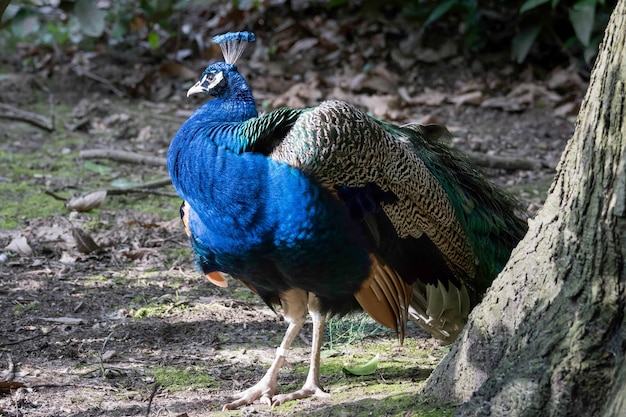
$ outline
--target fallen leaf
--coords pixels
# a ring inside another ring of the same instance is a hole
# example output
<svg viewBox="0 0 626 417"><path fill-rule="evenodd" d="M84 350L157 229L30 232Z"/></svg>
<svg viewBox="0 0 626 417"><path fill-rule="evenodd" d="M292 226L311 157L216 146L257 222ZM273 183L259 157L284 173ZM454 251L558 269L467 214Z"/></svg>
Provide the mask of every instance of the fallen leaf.
<svg viewBox="0 0 626 417"><path fill-rule="evenodd" d="M100 249L91 236L79 228L73 227L72 232L73 237L76 243L76 248L80 253L88 254L95 251Z"/></svg>
<svg viewBox="0 0 626 417"><path fill-rule="evenodd" d="M101 360L104 362L108 361L110 359L117 354L115 350L106 350L101 356Z"/></svg>
<svg viewBox="0 0 626 417"><path fill-rule="evenodd" d="M570 91L573 89L581 89L585 87L585 83L577 72L571 71L558 67L553 70L550 75L546 82L547 87L552 90Z"/></svg>
<svg viewBox="0 0 626 417"><path fill-rule="evenodd" d="M298 108L306 107L307 101L317 101L321 99L322 95L318 87L318 81L314 79L310 82L293 84L286 92L276 97L272 102L272 106L276 108L285 106L289 107Z"/></svg>
<svg viewBox="0 0 626 417"><path fill-rule="evenodd" d="M69 265L76 263L77 257L78 256L73 255L68 252L64 251L61 256L60 260L58 261L64 264Z"/></svg>
<svg viewBox="0 0 626 417"><path fill-rule="evenodd" d="M107 195L107 190L99 190L80 197L75 197L71 199L66 203L66 207L71 210L81 212L87 212L91 210L100 206L104 201Z"/></svg>
<svg viewBox="0 0 626 417"><path fill-rule="evenodd" d="M410 104L433 106L439 106L443 104L447 99L447 95L435 90L429 88L425 88L423 93L419 94L415 96L410 96L410 95L405 87L400 87L398 90L399 95L404 101Z"/></svg>
<svg viewBox="0 0 626 417"><path fill-rule="evenodd" d="M498 108L511 112L521 111L528 108L532 108L540 104L544 106L562 101L562 97L558 94L549 90L544 86L529 82L525 82L514 87L506 96L495 97L487 99L482 102L481 107Z"/></svg>
<svg viewBox="0 0 626 417"><path fill-rule="evenodd" d="M576 101L571 101L565 103L558 106L554 109L554 115L559 117L576 116L579 111L581 102Z"/></svg>
<svg viewBox="0 0 626 417"><path fill-rule="evenodd" d="M28 256L32 255L32 249L29 245L27 241L26 237L20 235L20 236L13 238L9 244L4 248L4 250L13 252L17 253L21 255Z"/></svg>
<svg viewBox="0 0 626 417"><path fill-rule="evenodd" d="M147 125L140 129L140 130L137 136L136 140L140 142L147 142L149 141L151 137L152 129L150 125Z"/></svg>
<svg viewBox="0 0 626 417"><path fill-rule="evenodd" d="M356 95L357 103L365 107L377 118L382 118L397 119L397 111L393 111L398 107L398 97L395 95Z"/></svg>
<svg viewBox="0 0 626 417"><path fill-rule="evenodd" d="M377 367L379 362L379 354L367 362L362 364L358 364L351 366L343 366L343 372L347 374L355 375L359 376L370 375L376 372Z"/></svg>
<svg viewBox="0 0 626 417"><path fill-rule="evenodd" d="M427 63L435 63L443 60L449 57L458 55L458 49L456 43L453 41L447 41L442 44L438 49L426 48L418 48L415 54L415 58L419 61Z"/></svg>
<svg viewBox="0 0 626 417"><path fill-rule="evenodd" d="M299 40L295 42L289 50L288 53L290 54L294 54L294 55L301 51L310 49L316 46L319 42L317 38L305 38Z"/></svg>

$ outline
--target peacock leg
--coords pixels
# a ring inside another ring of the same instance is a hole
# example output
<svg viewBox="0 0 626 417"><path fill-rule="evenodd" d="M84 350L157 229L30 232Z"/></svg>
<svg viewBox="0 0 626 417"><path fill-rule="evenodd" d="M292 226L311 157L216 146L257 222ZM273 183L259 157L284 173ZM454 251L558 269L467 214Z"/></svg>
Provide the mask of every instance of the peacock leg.
<svg viewBox="0 0 626 417"><path fill-rule="evenodd" d="M310 365L306 381L300 390L287 394L275 395L272 400L272 405L276 406L289 401L315 396L324 398L330 395L323 390L320 384L320 355L323 337L323 331L326 319L326 315L320 312L320 307L318 298L314 294L309 294L309 299L308 308L312 318L313 326L313 337L310 358Z"/></svg>
<svg viewBox="0 0 626 417"><path fill-rule="evenodd" d="M265 375L255 385L240 393L236 394L232 397L233 401L224 405L222 410L233 410L245 405L251 404L257 399L266 404L271 406L274 397L278 391L278 373L283 364L288 351L293 341L299 333L303 326L306 318L307 310L307 293L301 290L293 289L281 294L280 297L284 316L289 325L280 346L277 350L275 359Z"/></svg>

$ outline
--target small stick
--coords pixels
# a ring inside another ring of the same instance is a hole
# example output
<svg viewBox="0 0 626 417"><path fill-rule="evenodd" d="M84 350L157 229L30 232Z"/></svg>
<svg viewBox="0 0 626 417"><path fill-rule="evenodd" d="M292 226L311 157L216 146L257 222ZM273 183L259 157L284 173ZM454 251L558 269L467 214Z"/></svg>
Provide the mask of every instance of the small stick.
<svg viewBox="0 0 626 417"><path fill-rule="evenodd" d="M23 110L20 109L5 103L0 103L0 118L21 121L45 130L52 133L55 130L53 121L41 115Z"/></svg>
<svg viewBox="0 0 626 417"><path fill-rule="evenodd" d="M171 179L167 177L151 181L134 186L122 188L108 189L106 190L108 195L122 195L132 193L149 193L160 194L168 196L175 196L171 193L163 193L155 191L153 189L171 185Z"/></svg>
<svg viewBox="0 0 626 417"><path fill-rule="evenodd" d="M131 152L118 150L106 149L90 149L80 151L79 157L86 159L92 159L103 158L113 160L118 162L122 162L146 165L158 166L162 167L166 166L166 159L164 158L146 155L143 155Z"/></svg>
<svg viewBox="0 0 626 417"><path fill-rule="evenodd" d="M66 202L69 200L49 190L43 190L43 193L50 196L55 199L59 201Z"/></svg>
<svg viewBox="0 0 626 417"><path fill-rule="evenodd" d="M157 382L153 386L151 394L149 398L146 413L146 417L149 417L150 412L152 403L155 396L161 386L161 384Z"/></svg>
<svg viewBox="0 0 626 417"><path fill-rule="evenodd" d="M534 170L542 168L542 163L539 161L535 161L524 159L496 156L473 152L465 152L468 156L471 162L481 167L498 169L513 170Z"/></svg>
<svg viewBox="0 0 626 417"><path fill-rule="evenodd" d="M11 345L19 344L24 342L32 340L46 335L48 333L43 333L36 335L23 339L10 342L1 343L0 346L0 348L5 347Z"/></svg>

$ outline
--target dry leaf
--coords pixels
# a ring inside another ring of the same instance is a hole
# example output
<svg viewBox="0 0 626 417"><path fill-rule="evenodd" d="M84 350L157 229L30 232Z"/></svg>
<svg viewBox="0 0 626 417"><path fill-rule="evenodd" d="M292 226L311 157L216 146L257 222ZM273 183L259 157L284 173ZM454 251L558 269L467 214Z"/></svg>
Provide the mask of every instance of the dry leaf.
<svg viewBox="0 0 626 417"><path fill-rule="evenodd" d="M66 207L71 210L81 212L87 212L93 209L99 207L103 203L105 199L107 194L106 190L99 190L80 197L75 197L71 199L66 203Z"/></svg>
<svg viewBox="0 0 626 417"><path fill-rule="evenodd" d="M357 103L367 108L375 117L380 118L396 119L397 115L398 101L398 97L395 95L375 95L371 96L367 95L356 95Z"/></svg>
<svg viewBox="0 0 626 417"><path fill-rule="evenodd" d="M32 249L29 245L27 241L26 237L20 235L20 236L13 238L9 244L3 250L11 251L17 253L21 255L28 256L32 255Z"/></svg>
<svg viewBox="0 0 626 417"><path fill-rule="evenodd" d="M73 227L72 232L73 237L76 242L76 248L80 253L88 254L95 251L100 249L100 248L91 237L91 236L79 228Z"/></svg>
<svg viewBox="0 0 626 417"><path fill-rule="evenodd" d="M484 100L481 105L482 107L499 108L506 111L513 112L525 110L525 109L535 107L536 104L541 103L544 105L552 103L557 103L563 100L559 94L550 91L545 87L537 84L526 82L516 86L504 97L495 97Z"/></svg>
<svg viewBox="0 0 626 417"><path fill-rule="evenodd" d="M299 83L292 85L289 89L279 96L276 97L272 102L272 106L276 108L284 106L298 108L306 107L307 100L318 101L322 96L318 86L317 80L312 80L314 81L303 83Z"/></svg>
<svg viewBox="0 0 626 417"><path fill-rule="evenodd" d="M546 82L548 88L552 90L571 91L571 90L580 89L584 88L585 83L577 72L571 71L566 70L562 68L555 68L550 75L550 76Z"/></svg>
<svg viewBox="0 0 626 417"><path fill-rule="evenodd" d="M429 88L425 88L423 93L415 96L411 97L406 88L407 87L401 87L397 90L400 96L405 102L411 104L433 106L440 106L446 101L447 97L445 94Z"/></svg>
<svg viewBox="0 0 626 417"><path fill-rule="evenodd" d="M559 117L576 116L579 111L581 103L577 101L570 101L560 105L554 109L554 115Z"/></svg>
<svg viewBox="0 0 626 417"><path fill-rule="evenodd" d="M139 142L148 142L151 138L151 134L152 130L150 125L147 125L140 129L136 139Z"/></svg>
<svg viewBox="0 0 626 417"><path fill-rule="evenodd" d="M102 354L101 359L104 362L108 361L110 359L117 354L115 350L107 350Z"/></svg>
<svg viewBox="0 0 626 417"><path fill-rule="evenodd" d="M442 44L439 49L436 50L431 48L418 48L415 54L415 58L419 61L427 63L434 63L446 59L446 58L458 55L458 49L456 43L453 41L447 41Z"/></svg>
<svg viewBox="0 0 626 417"><path fill-rule="evenodd" d="M305 38L299 40L295 42L291 48L289 49L288 53L294 55L301 51L310 49L316 46L319 42L317 38Z"/></svg>
<svg viewBox="0 0 626 417"><path fill-rule="evenodd" d="M73 255L68 252L64 251L61 256L60 260L58 261L64 264L69 265L76 263L77 257L78 256Z"/></svg>

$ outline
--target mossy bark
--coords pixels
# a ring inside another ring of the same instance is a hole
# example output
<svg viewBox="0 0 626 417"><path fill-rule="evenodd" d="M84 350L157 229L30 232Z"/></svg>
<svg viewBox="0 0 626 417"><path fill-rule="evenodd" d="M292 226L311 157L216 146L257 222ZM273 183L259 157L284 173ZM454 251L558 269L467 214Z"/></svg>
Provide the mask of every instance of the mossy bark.
<svg viewBox="0 0 626 417"><path fill-rule="evenodd" d="M482 302L472 313L464 332L427 382L423 393L464 402L455 413L460 416L609 416L626 415L626 361L626 324L624 320L626 297L626 0L620 0L612 15L577 122L575 132L564 153L544 207L530 225L529 232L515 250L506 268L495 281Z"/></svg>

